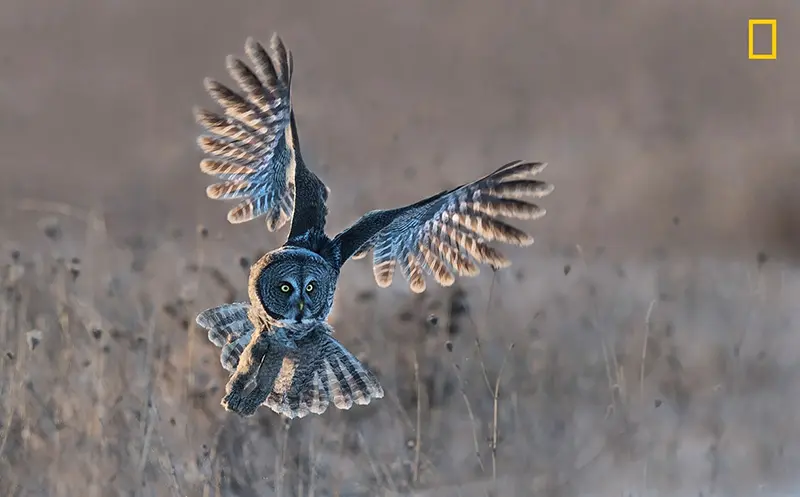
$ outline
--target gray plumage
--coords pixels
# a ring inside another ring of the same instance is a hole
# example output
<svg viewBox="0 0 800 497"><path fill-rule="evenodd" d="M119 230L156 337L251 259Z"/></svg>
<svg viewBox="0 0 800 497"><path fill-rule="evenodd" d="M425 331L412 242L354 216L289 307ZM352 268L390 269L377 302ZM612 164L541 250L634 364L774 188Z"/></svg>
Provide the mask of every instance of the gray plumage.
<svg viewBox="0 0 800 497"><path fill-rule="evenodd" d="M332 239L325 232L329 188L304 164L291 101L292 56L278 36L273 34L270 53L250 38L245 47L254 69L235 57L228 57L228 71L241 90L240 94L213 80L206 80L206 89L223 109L223 114L196 108L196 120L211 134L200 137L199 144L208 157L201 162L201 170L222 180L206 189L210 198L240 200L228 213L228 221L238 224L264 215L268 230L275 231L292 219L285 245L265 255L251 267L248 289L251 304L245 309L256 330L250 341L287 329L300 325L320 329L329 314L341 267L349 258L360 258L373 251L373 273L378 286L389 287L398 268L414 293L426 290L425 274L444 286L452 285L456 276L476 276L482 263L498 269L509 265L511 261L488 243L495 242L526 246L534 242L532 237L498 218L534 219L544 216L545 209L522 198L539 198L551 194L553 185L533 178L546 167L546 163L514 161L477 180L400 208L370 211Z"/></svg>
<svg viewBox="0 0 800 497"><path fill-rule="evenodd" d="M310 413L323 414L331 402L339 409L348 409L354 404L365 405L375 398L383 398L384 392L377 378L338 342L332 337L333 329L323 321L259 327L258 333L248 317L249 304L234 303L205 310L197 316L197 323L208 331L209 340L222 349L221 362L224 368L233 373L226 387L226 394L221 403L228 410L243 416L252 416L260 405L265 405L275 412L290 418L302 418Z"/></svg>

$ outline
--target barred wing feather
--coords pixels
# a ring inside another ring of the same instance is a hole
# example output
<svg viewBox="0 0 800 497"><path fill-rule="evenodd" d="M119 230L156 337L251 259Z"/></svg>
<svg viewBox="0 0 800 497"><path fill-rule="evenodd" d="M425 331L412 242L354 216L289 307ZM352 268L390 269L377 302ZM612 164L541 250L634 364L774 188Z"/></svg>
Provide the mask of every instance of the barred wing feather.
<svg viewBox="0 0 800 497"><path fill-rule="evenodd" d="M199 108L195 109L195 119L210 133L199 137L198 144L207 156L200 163L200 171L223 180L208 187L206 193L211 199L237 199L241 202L230 210L227 217L231 223L241 223L265 215L268 230L274 231L282 227L292 216L295 200L295 191L296 141L291 124L292 116L290 93L293 59L280 38L275 34L271 41L271 53L267 52L261 44L250 38L246 41L246 52L253 65L253 69L239 59L231 56L227 59L228 72L240 88L241 94L212 79L205 79L206 90L222 109L222 114Z"/></svg>
<svg viewBox="0 0 800 497"><path fill-rule="evenodd" d="M337 237L344 260L351 255L356 258L365 256L369 251L373 250L373 270L376 282L381 287L390 286L397 267L415 293L423 292L426 287L424 275L431 274L438 283L444 286L452 285L456 276L475 276L481 263L497 268L507 267L511 262L500 252L488 244L494 242L525 246L533 243L533 237L498 218L503 217L517 219L536 219L545 215L545 208L522 199L526 197L540 198L548 195L554 190L551 184L533 178L546 167L546 163L514 161L503 166L481 179L438 194L410 206L390 211L374 211L367 214Z"/></svg>

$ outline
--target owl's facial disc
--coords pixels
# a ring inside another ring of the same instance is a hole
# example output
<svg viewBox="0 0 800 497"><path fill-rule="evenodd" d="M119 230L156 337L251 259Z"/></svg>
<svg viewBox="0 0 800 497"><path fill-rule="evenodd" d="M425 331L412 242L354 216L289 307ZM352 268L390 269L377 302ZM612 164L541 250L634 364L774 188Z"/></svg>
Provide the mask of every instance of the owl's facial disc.
<svg viewBox="0 0 800 497"><path fill-rule="evenodd" d="M256 273L251 273L251 289L256 292L250 294L254 305L258 304L271 319L288 324L324 320L329 314L332 302L332 296L339 273L317 254L303 249L289 248L265 256L262 267L255 267Z"/></svg>

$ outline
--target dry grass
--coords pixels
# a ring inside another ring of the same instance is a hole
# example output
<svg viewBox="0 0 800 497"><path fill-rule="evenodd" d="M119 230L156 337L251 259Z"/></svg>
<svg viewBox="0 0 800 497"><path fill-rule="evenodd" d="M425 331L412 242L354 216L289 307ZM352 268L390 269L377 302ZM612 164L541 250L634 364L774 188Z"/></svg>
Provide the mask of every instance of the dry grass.
<svg viewBox="0 0 800 497"><path fill-rule="evenodd" d="M241 268L212 268L205 259L213 237L199 229L193 254L183 255L170 240L154 245L142 259L106 235L102 219L93 213L33 204L52 214L41 223L46 249L7 251L3 265L0 340L3 345L0 418L0 494L11 496L135 495L250 496L649 495L655 491L712 495L771 495L790 486L800 432L795 413L797 355L792 296L800 278L776 264L653 259L620 264L597 249L575 248L532 261L539 271L529 278L522 269L487 274L460 287L397 299L388 291L367 290L336 302L338 336L379 374L388 396L374 405L286 424L267 409L247 421L224 412L218 404L225 378L215 349L193 325L195 311L216 302L244 297Z"/></svg>

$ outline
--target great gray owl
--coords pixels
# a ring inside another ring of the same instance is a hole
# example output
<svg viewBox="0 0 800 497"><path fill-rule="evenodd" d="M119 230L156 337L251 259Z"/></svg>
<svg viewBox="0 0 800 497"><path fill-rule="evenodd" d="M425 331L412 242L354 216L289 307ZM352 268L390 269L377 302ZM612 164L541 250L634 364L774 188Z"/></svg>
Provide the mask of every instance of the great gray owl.
<svg viewBox="0 0 800 497"><path fill-rule="evenodd" d="M240 199L240 203L228 212L228 221L239 224L264 215L268 230L275 231L292 219L286 243L265 255L251 267L248 288L250 304L234 304L239 318L246 313L257 332L252 334L241 355L277 360L275 355L248 351L258 344L282 344L299 327L315 338L294 345L315 358L323 352L307 350L334 342L336 346L324 347L331 359L352 361L350 373L369 385L366 370L326 333L322 324L330 312L341 266L349 259L363 257L372 250L374 278L380 287L390 286L397 265L414 293L425 291L425 272L445 287L454 283L455 275L475 276L481 263L498 269L510 265L510 261L487 243L495 241L518 245L533 244L531 236L497 218L501 216L520 219L540 218L546 210L520 198L547 196L553 191L553 185L532 178L544 169L547 163L514 161L477 180L400 208L370 211L332 239L325 232L329 188L304 164L291 99L292 56L278 36L273 35L269 54L260 43L248 38L245 48L254 68L230 55L227 60L228 71L241 90L241 94L214 80L205 79L206 89L223 110L223 114L195 108L195 118L209 133L197 141L208 157L201 161L200 170L223 180L206 188L208 197L215 199ZM232 312L229 305L206 310L198 318L198 323L208 328L211 341L219 334L214 316ZM294 382L310 386L312 373L319 373L320 378L331 376L316 362L294 372ZM366 398L382 396L376 388ZM270 372L279 366L271 364Z"/></svg>

